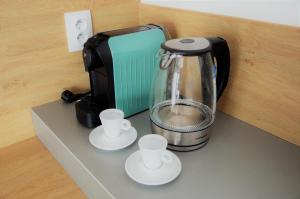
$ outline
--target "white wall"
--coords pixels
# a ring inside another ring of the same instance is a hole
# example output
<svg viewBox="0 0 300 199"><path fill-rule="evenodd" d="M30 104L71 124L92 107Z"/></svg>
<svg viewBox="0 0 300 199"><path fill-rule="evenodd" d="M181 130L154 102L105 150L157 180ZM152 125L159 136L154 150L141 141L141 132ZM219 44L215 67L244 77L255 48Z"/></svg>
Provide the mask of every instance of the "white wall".
<svg viewBox="0 0 300 199"><path fill-rule="evenodd" d="M141 0L142 4L143 3L168 7L178 8L196 11L218 14L243 18L258 20L262 21L282 24L300 27L300 0Z"/></svg>

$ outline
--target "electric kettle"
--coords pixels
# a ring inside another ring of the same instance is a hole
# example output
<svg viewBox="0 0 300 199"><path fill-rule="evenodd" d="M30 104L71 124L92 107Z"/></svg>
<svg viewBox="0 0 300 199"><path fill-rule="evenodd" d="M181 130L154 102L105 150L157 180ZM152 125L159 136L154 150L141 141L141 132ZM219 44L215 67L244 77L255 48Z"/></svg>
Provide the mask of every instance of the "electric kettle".
<svg viewBox="0 0 300 199"><path fill-rule="evenodd" d="M230 55L228 46L226 41L220 37L212 38L192 38L182 38L169 40L163 43L157 57L158 57L159 66L153 79L150 97L150 118L152 131L165 137L168 141L168 148L172 150L183 151L189 151L201 148L209 141L209 132L215 118L217 100L220 98L227 84L229 75L230 65Z"/></svg>

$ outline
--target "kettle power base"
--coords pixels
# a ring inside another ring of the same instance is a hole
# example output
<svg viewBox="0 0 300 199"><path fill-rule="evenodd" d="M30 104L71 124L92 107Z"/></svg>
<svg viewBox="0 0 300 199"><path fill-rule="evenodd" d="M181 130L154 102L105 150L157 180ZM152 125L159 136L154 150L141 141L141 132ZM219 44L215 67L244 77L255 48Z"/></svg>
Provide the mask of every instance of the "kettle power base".
<svg viewBox="0 0 300 199"><path fill-rule="evenodd" d="M174 152L182 162L182 171L179 177L168 184L152 187L138 184L128 177L125 170L125 162L129 155L138 150L137 142L125 149L113 152L100 151L89 143L89 133L92 131L79 124L75 116L74 104L65 104L59 101L33 108L32 117L37 136L78 185L88 198L115 199L130 199L134 198L143 199L155 198L174 199L188 198L193 199L205 198L216 199L247 199L260 198L285 199L300 198L299 186L300 182L300 147L289 143L266 132L220 112L216 113L216 120L211 130L209 144L202 148L191 152ZM150 132L149 112L145 112L128 118L136 129L138 134L137 139Z"/></svg>
<svg viewBox="0 0 300 199"><path fill-rule="evenodd" d="M199 149L203 147L208 143L211 131L212 125L211 125L206 128L202 130L191 132L180 132L168 130L159 126L153 122L152 118L150 116L151 124L151 132L155 132L160 135L164 136L168 141L168 146L167 148L174 151L182 152L186 152L195 150Z"/></svg>
<svg viewBox="0 0 300 199"><path fill-rule="evenodd" d="M200 149L203 147L209 142L209 137L207 140L201 143L196 145L186 146L179 146L168 144L167 148L170 150L180 152L188 152Z"/></svg>

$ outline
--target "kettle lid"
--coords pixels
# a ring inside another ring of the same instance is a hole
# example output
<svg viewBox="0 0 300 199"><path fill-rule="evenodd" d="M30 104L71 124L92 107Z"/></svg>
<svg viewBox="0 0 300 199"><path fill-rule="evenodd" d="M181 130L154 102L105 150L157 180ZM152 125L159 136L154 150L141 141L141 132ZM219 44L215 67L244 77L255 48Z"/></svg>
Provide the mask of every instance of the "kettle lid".
<svg viewBox="0 0 300 199"><path fill-rule="evenodd" d="M161 48L166 50L172 53L174 53L187 56L197 55L205 53L211 50L211 46L209 41L205 38L201 37L191 37L187 38L181 38L169 40L161 44Z"/></svg>

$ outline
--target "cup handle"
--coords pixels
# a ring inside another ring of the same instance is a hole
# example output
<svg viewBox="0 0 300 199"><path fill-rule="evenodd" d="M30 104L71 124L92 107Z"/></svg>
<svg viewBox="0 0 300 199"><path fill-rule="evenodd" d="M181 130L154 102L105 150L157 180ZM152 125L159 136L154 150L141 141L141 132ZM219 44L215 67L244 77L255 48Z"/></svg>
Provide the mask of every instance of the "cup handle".
<svg viewBox="0 0 300 199"><path fill-rule="evenodd" d="M124 130L129 130L131 128L131 124L129 120L123 119L121 123L121 129Z"/></svg>
<svg viewBox="0 0 300 199"><path fill-rule="evenodd" d="M173 157L172 157L171 153L170 153L167 151L166 151L162 154L161 158L162 162L166 163L167 164L171 163L173 161Z"/></svg>

